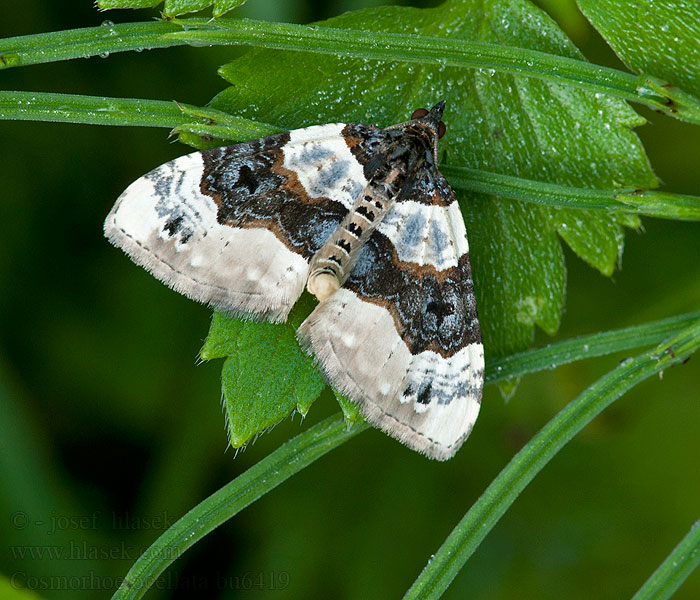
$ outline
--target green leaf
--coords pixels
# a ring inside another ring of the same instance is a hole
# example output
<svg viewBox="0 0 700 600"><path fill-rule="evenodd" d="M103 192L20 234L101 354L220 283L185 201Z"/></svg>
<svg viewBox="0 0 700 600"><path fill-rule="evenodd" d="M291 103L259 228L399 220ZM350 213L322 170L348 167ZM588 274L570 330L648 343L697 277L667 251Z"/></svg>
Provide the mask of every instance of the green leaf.
<svg viewBox="0 0 700 600"><path fill-rule="evenodd" d="M637 73L645 73L664 79L690 93L700 96L700 5L696 2L660 2L656 0L577 0L582 12L605 39L628 67Z"/></svg>
<svg viewBox="0 0 700 600"><path fill-rule="evenodd" d="M488 70L469 70L433 65L395 64L263 49L254 50L219 71L232 85L211 102L214 108L291 129L322 122L345 121L370 123L385 126L406 120L414 109L444 99L449 103L445 115L448 132L441 145L442 162L521 178L583 188L608 189L623 187L648 188L657 184L638 139L629 129L645 122L622 101L600 94L592 94L566 85ZM480 317L486 345L491 355L504 355L530 344L535 323L551 334L557 330L563 305L566 272L559 236L580 256L605 274L612 273L623 246L623 226L637 226L634 215L554 208L513 202L492 194L458 192L468 229ZM406 32L515 46L581 59L580 53L544 13L523 0L503 0L485 3L475 0L453 1L434 9L384 7L345 14L322 23L330 27L386 32Z"/></svg>
<svg viewBox="0 0 700 600"><path fill-rule="evenodd" d="M312 309L313 300L305 294L294 308L287 322L281 324L244 320L215 313L209 334L201 353L203 360L226 357L222 372L222 384L224 399L224 410L226 415L230 441L233 447L241 447L252 438L279 422L296 409L304 415L326 385L309 356L302 352L295 338L295 330Z"/></svg>
<svg viewBox="0 0 700 600"><path fill-rule="evenodd" d="M236 7L244 4L248 0L215 0L213 13L214 17L219 17Z"/></svg>
<svg viewBox="0 0 700 600"><path fill-rule="evenodd" d="M104 10L126 8L138 9L139 8L150 8L156 6L162 2L162 0L98 0L97 5L100 10Z"/></svg>
<svg viewBox="0 0 700 600"><path fill-rule="evenodd" d="M212 4L211 0L165 0L164 4L163 13L168 16L174 16L203 10Z"/></svg>
<svg viewBox="0 0 700 600"><path fill-rule="evenodd" d="M219 17L230 10L245 3L248 0L165 0L163 10L163 14L167 16L175 16L195 12L206 9L213 4L214 8L213 13L215 17ZM98 7L103 10L107 9L130 8L150 8L158 5L164 0L98 0Z"/></svg>
<svg viewBox="0 0 700 600"><path fill-rule="evenodd" d="M338 403L341 408L345 420L348 425L352 425L362 419L359 405L351 401L337 392L335 392L335 396Z"/></svg>

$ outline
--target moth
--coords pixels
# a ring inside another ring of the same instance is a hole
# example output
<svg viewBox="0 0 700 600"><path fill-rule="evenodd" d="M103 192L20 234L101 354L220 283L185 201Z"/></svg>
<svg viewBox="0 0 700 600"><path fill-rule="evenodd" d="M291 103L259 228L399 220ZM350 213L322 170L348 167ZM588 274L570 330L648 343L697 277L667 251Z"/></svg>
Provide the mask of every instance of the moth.
<svg viewBox="0 0 700 600"><path fill-rule="evenodd" d="M442 461L451 458L471 432L480 407L484 372L483 348L476 308L465 225L453 191L438 170L438 140L444 133L444 100L429 110L417 109L409 121L382 129L371 125L336 123L308 127L241 144L188 154L154 169L130 185L119 198L104 223L106 237L172 289L225 313L273 321L284 321L305 288L319 300L318 305L297 330L298 342L313 356L329 384L357 404L368 421L415 450Z"/></svg>

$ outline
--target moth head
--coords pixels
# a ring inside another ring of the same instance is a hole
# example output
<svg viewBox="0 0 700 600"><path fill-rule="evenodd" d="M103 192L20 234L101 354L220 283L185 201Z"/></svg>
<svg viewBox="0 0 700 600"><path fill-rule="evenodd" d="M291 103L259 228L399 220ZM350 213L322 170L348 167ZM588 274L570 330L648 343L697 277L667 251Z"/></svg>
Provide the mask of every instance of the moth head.
<svg viewBox="0 0 700 600"><path fill-rule="evenodd" d="M441 120L445 105L445 101L443 100L432 107L430 111L424 108L420 108L414 111L411 116L411 120L417 120L423 122L434 130L437 135L437 139L441 139L444 135L446 131L445 125Z"/></svg>
<svg viewBox="0 0 700 600"><path fill-rule="evenodd" d="M420 108L414 111L410 120L419 122L431 129L433 133L432 142L432 153L436 166L438 162L438 140L444 136L446 131L446 126L441 120L445 105L445 101L443 100L434 105L429 111L424 108Z"/></svg>

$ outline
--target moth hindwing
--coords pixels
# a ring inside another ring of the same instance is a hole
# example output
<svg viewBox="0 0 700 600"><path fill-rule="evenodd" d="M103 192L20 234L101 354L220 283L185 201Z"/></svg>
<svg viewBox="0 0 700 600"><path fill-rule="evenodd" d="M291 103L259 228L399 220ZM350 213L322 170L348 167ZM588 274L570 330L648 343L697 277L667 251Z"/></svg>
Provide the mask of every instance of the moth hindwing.
<svg viewBox="0 0 700 600"><path fill-rule="evenodd" d="M104 222L107 238L167 285L189 297L227 313L283 321L306 286L320 301L296 332L301 345L314 356L328 382L355 403L370 422L417 451L440 460L450 459L468 436L479 412L483 382L483 349L475 304L466 230L454 193L437 168L437 141L444 131L442 101L429 111L418 109L410 121L382 129L373 126L341 123L314 126L232 146L186 155L160 166L128 186Z"/></svg>

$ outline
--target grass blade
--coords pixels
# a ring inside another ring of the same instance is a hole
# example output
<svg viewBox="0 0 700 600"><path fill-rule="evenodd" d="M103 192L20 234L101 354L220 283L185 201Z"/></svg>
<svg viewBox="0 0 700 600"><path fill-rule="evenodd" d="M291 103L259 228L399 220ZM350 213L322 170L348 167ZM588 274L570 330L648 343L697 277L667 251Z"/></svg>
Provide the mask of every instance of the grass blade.
<svg viewBox="0 0 700 600"><path fill-rule="evenodd" d="M38 92L0 91L0 120L28 120L120 126L135 126L195 129L199 132L217 131L224 127L230 137L240 140L255 138L276 133L279 129L266 124L234 116L221 111L168 101L89 96Z"/></svg>
<svg viewBox="0 0 700 600"><path fill-rule="evenodd" d="M678 588L700 563L700 521L696 521L687 534L634 596L632 600L665 600L671 597Z"/></svg>
<svg viewBox="0 0 700 600"><path fill-rule="evenodd" d="M342 417L332 417L294 438L194 508L161 536L135 563L113 598L119 600L140 598L173 560L206 534L319 457L367 428L367 424L361 421L349 431ZM559 423L571 428L578 424L578 429L569 432L571 437L606 405L605 399L594 401L583 397L601 389L619 395L637 382L669 365L681 360L692 351L689 347L700 344L700 313L694 313L641 326L578 338L520 355L512 361L500 361L505 367L499 372L493 364L488 382L549 367L556 358L558 346L561 363L653 342L673 331L678 336L668 344L673 346L673 353L657 349L623 365L602 379L566 408L516 456L467 515L465 520L482 504L478 517L484 512L484 498L498 498L493 486L502 486L515 461L531 468L530 479L520 479L523 488L552 455L540 457L539 463L518 458L531 446L539 447L539 439ZM496 510L486 512L492 527L500 516ZM684 327L690 323L697 333L694 339ZM562 445L569 439L560 431L558 439ZM521 489L511 488L512 501ZM569 421L569 413L579 417L577 421ZM431 566L443 556L438 553ZM613 383L605 382L613 376ZM561 446L553 448L552 454Z"/></svg>
<svg viewBox="0 0 700 600"><path fill-rule="evenodd" d="M695 221L700 220L700 197L666 192L627 188L613 190L587 189L529 180L511 176L474 169L442 165L440 169L454 187L471 191L491 194L516 200L563 208L590 209L602 209L613 212L625 212L670 219Z"/></svg>
<svg viewBox="0 0 700 600"><path fill-rule="evenodd" d="M486 361L486 382L490 383L535 372L549 369L580 360L657 344L670 336L674 335L700 318L700 311L685 314L626 328L585 335L554 343L544 347L515 354L499 359Z"/></svg>

